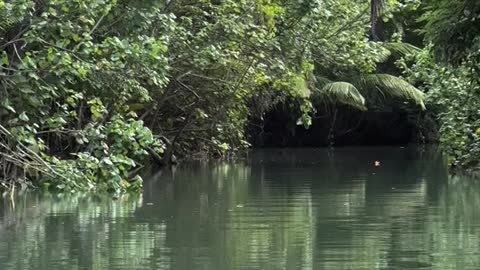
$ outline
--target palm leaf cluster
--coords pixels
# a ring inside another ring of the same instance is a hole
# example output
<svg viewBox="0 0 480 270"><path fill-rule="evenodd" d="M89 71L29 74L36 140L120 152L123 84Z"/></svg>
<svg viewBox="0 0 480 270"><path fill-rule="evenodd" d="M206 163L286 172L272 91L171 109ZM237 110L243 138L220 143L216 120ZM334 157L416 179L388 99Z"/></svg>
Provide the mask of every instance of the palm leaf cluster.
<svg viewBox="0 0 480 270"><path fill-rule="evenodd" d="M360 74L354 77L348 76L341 77L336 80L331 80L322 76L315 76L315 89L313 92L314 96L333 104L344 104L362 110L367 110L365 96L371 96L380 95L384 97L396 97L416 103L422 110L426 110L424 102L425 97L424 93L403 79L389 74ZM380 45L385 49L383 55L380 51L378 58L374 60L379 63L387 61L391 56L398 57L419 52L419 49L411 44L399 42L384 42ZM371 30L374 39L378 40L376 33L376 25L381 16L385 4L385 0L371 0L370 6L371 10L370 16Z"/></svg>
<svg viewBox="0 0 480 270"><path fill-rule="evenodd" d="M383 44L382 42L382 47L386 49L388 51L388 55L391 56L399 57L407 55L414 54L420 52L419 48L408 43L398 42L384 42Z"/></svg>
<svg viewBox="0 0 480 270"><path fill-rule="evenodd" d="M333 80L319 75L315 76L315 88L314 95L322 100L332 104L342 104L350 106L360 110L367 110L365 96L372 96L379 95L386 98L391 97L400 98L417 104L422 110L426 109L424 102L425 94L421 91L403 79L389 74L360 74L355 76L343 76ZM380 62L386 61L391 56L397 57L416 53L420 50L411 44L396 42L386 42L381 45L388 51Z"/></svg>
<svg viewBox="0 0 480 270"><path fill-rule="evenodd" d="M365 96L381 95L387 98L390 97L396 97L416 103L422 110L426 109L424 102L425 97L424 93L401 78L387 74L371 74L362 76L358 79L354 79L350 82L343 81L327 82L327 78L322 78L317 81L317 85L322 85L321 87L315 89L314 94L317 97L332 104L343 104L362 110L367 110Z"/></svg>

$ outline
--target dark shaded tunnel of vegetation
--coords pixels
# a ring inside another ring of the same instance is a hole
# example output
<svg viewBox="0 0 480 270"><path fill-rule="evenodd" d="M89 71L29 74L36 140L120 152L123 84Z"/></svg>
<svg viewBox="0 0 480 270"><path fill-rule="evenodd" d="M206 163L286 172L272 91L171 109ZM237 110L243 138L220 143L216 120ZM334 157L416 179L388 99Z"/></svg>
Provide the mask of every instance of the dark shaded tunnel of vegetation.
<svg viewBox="0 0 480 270"><path fill-rule="evenodd" d="M312 120L312 124L307 128L296 123L298 117L283 104L266 113L262 120L258 119L250 121L247 130L249 141L254 147L314 147L337 146L353 146L400 145L424 143L437 143L439 139L438 124L431 115L418 112L413 113L408 111L393 107L383 111L372 111L360 112L345 106L340 106L332 111L328 110L319 111Z"/></svg>
<svg viewBox="0 0 480 270"><path fill-rule="evenodd" d="M352 146L365 145L369 146L382 145L403 145L413 143L438 143L438 131L434 120L429 119L428 124L433 125L427 130L419 125L419 116L415 117L407 112L395 110L381 112L375 111L360 112L344 107L338 108L337 112L324 111L312 119L312 125L307 128L296 124L296 118L292 118L292 113L281 106L265 114L263 123L252 121L248 127L248 137L254 147L314 147L337 146Z"/></svg>

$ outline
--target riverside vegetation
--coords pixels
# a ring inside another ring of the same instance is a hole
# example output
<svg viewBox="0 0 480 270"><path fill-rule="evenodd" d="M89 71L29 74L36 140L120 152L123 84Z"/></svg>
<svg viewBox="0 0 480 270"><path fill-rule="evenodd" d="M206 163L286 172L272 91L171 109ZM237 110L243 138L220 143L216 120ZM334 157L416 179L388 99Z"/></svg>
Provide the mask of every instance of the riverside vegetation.
<svg viewBox="0 0 480 270"><path fill-rule="evenodd" d="M451 165L460 168L476 168L480 152L480 80L478 76L480 67L480 3L474 0L373 0L369 2L356 0L146 0L0 0L0 184L5 188L32 186L69 192L79 190L107 191L119 193L142 189L142 180L138 173L149 158L167 166L177 156L199 153L220 156L250 147L245 129L250 122L262 123L264 114L279 106L286 106L296 124L308 127L319 110L335 111L339 108L350 107L361 113L393 106L412 115L439 122L440 139Z"/></svg>

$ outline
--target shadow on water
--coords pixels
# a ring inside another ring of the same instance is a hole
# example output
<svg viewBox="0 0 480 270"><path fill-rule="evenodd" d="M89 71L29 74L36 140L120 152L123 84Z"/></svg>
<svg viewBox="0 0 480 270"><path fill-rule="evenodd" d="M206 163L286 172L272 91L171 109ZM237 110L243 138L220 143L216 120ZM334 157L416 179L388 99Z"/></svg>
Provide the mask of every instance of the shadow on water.
<svg viewBox="0 0 480 270"><path fill-rule="evenodd" d="M143 196L126 196L116 201L108 198L76 195L62 196L28 194L18 197L14 208L7 200L0 204L0 269L251 269L475 269L480 263L480 215L476 208L480 203L480 185L478 181L457 177L449 177L441 155L436 148L410 148L389 147L383 148L293 149L272 149L251 152L246 159L231 163L195 163L185 164L174 169L156 172L146 181Z"/></svg>

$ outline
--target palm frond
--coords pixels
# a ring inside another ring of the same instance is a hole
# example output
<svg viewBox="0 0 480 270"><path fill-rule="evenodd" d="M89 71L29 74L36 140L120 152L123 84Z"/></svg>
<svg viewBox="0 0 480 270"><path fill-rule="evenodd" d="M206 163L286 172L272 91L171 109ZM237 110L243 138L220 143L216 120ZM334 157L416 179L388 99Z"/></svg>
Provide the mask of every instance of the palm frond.
<svg viewBox="0 0 480 270"><path fill-rule="evenodd" d="M382 46L389 51L392 55L397 56L403 56L411 54L415 54L421 50L419 48L408 43L398 42L384 42L386 43L382 43Z"/></svg>
<svg viewBox="0 0 480 270"><path fill-rule="evenodd" d="M392 54L392 52L383 46L383 43L377 43L380 45L376 45L379 47L372 59L377 63L383 63L387 61L390 57Z"/></svg>
<svg viewBox="0 0 480 270"><path fill-rule="evenodd" d="M6 33L17 24L23 20L23 17L13 13L9 8L3 7L4 8L0 8L0 19L1 17L0 24L0 38L2 38L5 33Z"/></svg>
<svg viewBox="0 0 480 270"><path fill-rule="evenodd" d="M9 13L7 11L9 10L4 9L0 9L0 17L2 17L2 19L0 22L0 35L3 36L11 26L13 23L13 21Z"/></svg>
<svg viewBox="0 0 480 270"><path fill-rule="evenodd" d="M361 110L368 110L365 106L365 99L354 85L350 83L344 82L332 82L327 84L319 91L322 96L327 99L331 102L336 103L346 104Z"/></svg>
<svg viewBox="0 0 480 270"><path fill-rule="evenodd" d="M426 109L424 102L425 94L421 91L406 81L398 77L392 75L386 74L371 74L363 77L362 79L365 86L369 87L373 87L381 91L385 91L387 94L398 97L413 101L418 105L424 110Z"/></svg>

